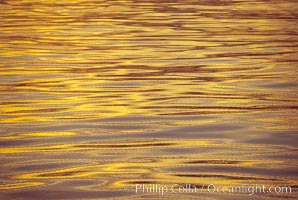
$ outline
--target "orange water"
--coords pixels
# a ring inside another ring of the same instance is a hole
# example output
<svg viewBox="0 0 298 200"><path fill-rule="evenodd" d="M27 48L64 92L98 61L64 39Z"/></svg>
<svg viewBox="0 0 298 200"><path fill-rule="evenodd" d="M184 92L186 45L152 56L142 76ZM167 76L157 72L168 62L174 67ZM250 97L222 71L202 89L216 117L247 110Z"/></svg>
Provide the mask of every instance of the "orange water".
<svg viewBox="0 0 298 200"><path fill-rule="evenodd" d="M63 199L243 199L251 198L260 199L295 199L297 186L297 122L298 94L297 90L298 38L298 4L296 0L204 0L200 1L190 0L177 1L155 0L90 1L86 0L39 1L1 0L0 5L0 134L0 158L1 166L0 199L34 199L38 200ZM133 192L134 185L143 183L168 185L177 184L192 184L198 186L213 184L232 186L244 184L263 184L267 186L292 186L293 192L285 194L261 194L251 197L246 194L233 194L211 193L205 190L196 194L146 194Z"/></svg>

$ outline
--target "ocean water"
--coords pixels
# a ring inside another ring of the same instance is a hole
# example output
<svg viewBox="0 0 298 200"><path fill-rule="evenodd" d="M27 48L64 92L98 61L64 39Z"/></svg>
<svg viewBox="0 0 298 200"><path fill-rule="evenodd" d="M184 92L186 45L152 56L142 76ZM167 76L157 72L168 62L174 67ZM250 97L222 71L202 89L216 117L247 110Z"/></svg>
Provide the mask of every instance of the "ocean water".
<svg viewBox="0 0 298 200"><path fill-rule="evenodd" d="M117 199L267 199L297 199L297 195L298 83L298 4L296 0L186 0L180 1L158 0L64 0L60 1L32 0L1 0L0 5L0 99L0 198L4 200ZM213 191L212 186L225 187L250 186L256 184L271 187L291 186L291 192L269 192L252 194L236 192ZM187 190L187 184L197 188L196 192ZM168 191L162 194L161 187L167 187ZM177 185L185 186L180 192ZM169 189L175 184L175 192Z"/></svg>

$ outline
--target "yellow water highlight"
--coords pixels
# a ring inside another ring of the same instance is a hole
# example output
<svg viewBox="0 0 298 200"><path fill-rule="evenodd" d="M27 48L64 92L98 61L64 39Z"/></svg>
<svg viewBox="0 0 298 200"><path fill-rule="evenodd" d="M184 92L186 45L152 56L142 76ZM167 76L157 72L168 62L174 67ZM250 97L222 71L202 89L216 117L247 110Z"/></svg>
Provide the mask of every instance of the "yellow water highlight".
<svg viewBox="0 0 298 200"><path fill-rule="evenodd" d="M1 137L1 139L18 139L23 138L46 137L61 137L70 136L74 136L77 134L73 132L35 132L33 133L25 133L16 135L8 136Z"/></svg>
<svg viewBox="0 0 298 200"><path fill-rule="evenodd" d="M111 151L121 149L125 150L130 149L137 151L144 149L157 147L162 148L169 148L176 147L181 148L204 147L231 147L249 149L260 149L264 151L274 151L274 149L279 147L271 146L272 150L265 145L257 145L253 144L249 145L245 144L235 144L231 141L203 140L162 140L159 141L151 141L145 142L141 141L131 142L122 142L118 141L116 145L110 141L103 141L102 140L103 144L99 143L86 143L49 145L41 146L30 146L19 148L1 148L0 153L5 154L20 153L35 152L68 151L94 150L107 150ZM9 136L3 138L5 139L14 139L30 137L54 137L53 134L39 133L41 134L23 134L16 136ZM61 133L56 135L56 137L73 136L68 133L65 134ZM290 149L295 149L291 148L287 147Z"/></svg>
<svg viewBox="0 0 298 200"><path fill-rule="evenodd" d="M40 186L46 184L42 182L20 182L22 183L6 184L0 185L0 190L6 190L17 189L31 187Z"/></svg>

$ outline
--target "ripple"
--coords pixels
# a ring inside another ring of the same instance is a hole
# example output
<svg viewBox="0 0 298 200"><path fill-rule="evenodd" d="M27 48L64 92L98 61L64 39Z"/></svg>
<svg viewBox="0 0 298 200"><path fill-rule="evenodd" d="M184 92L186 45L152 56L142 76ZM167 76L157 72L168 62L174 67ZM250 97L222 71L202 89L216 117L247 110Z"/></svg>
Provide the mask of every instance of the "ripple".
<svg viewBox="0 0 298 200"><path fill-rule="evenodd" d="M256 183L270 185L289 185L297 187L297 78L297 5L296 0L254 0L250 1L238 0L167 1L147 0L96 1L90 0L58 1L32 0L26 1L0 0L1 9L0 66L0 150L2 167L0 177L1 199L167 199L247 199L247 194L219 194L201 193L200 197L187 194L170 194L163 196L156 194L137 194L123 190L137 184L193 184L199 187L205 184L231 185ZM287 194L255 195L256 199L295 199L297 192Z"/></svg>

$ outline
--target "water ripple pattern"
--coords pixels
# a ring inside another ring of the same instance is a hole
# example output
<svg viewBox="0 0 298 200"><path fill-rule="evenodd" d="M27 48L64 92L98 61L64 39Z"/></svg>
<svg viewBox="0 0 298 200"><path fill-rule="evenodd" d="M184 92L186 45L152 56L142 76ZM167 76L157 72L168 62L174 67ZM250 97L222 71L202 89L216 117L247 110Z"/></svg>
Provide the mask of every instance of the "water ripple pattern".
<svg viewBox="0 0 298 200"><path fill-rule="evenodd" d="M199 194L188 194L182 193L162 195L156 193L146 194L125 190L139 184L191 184L199 186L210 184L236 186L245 183L292 187L293 193L257 194L253 199L296 199L298 183L297 159L298 101L298 4L296 0L151 0L63 0L59 1L41 0L0 0L0 160L1 164L0 183L0 199L8 200L120 199L248 199L248 194L228 194L203 192Z"/></svg>

